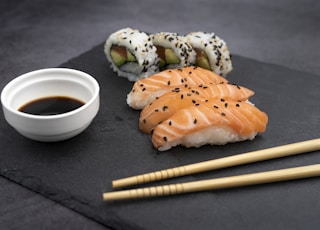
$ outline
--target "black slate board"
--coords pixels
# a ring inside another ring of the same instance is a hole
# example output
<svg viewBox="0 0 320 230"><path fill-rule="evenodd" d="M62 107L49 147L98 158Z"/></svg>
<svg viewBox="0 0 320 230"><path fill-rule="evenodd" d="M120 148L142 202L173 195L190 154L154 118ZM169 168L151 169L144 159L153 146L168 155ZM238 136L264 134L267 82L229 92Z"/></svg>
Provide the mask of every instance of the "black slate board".
<svg viewBox="0 0 320 230"><path fill-rule="evenodd" d="M253 103L269 115L269 123L266 133L257 136L255 140L221 146L205 146L198 149L177 147L161 154L152 148L150 137L139 132L138 127L139 112L131 109L126 105L125 99L133 84L124 79L117 77L109 67L103 52L103 45L101 44L84 54L69 61L60 66L85 71L97 79L101 88L101 109L90 127L83 133L72 139L57 143L40 143L29 140L21 136L5 122L3 114L0 118L0 167L2 175L16 182L114 229L246 229L254 227L259 229L282 228L302 228L307 226L313 229L320 224L318 216L320 209L320 182L318 178L264 185L143 200L107 203L102 202L102 192L111 191L111 180L138 174L231 155L320 137L320 108L319 95L320 83L319 76L291 70L283 67L264 63L238 56L233 57L234 71L227 77L230 81L254 90L256 94L252 99ZM167 182L171 183L218 177L320 163L319 151L307 154L230 168L171 180Z"/></svg>

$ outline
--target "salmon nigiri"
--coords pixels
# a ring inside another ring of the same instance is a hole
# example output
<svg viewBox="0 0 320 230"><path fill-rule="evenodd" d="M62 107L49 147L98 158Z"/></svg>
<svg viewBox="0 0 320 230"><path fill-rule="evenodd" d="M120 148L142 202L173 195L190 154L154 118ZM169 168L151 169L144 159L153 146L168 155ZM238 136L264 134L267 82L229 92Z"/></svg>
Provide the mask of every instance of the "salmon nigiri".
<svg viewBox="0 0 320 230"><path fill-rule="evenodd" d="M221 100L215 100L210 100L197 106L193 105L180 110L157 126L153 131L152 140L154 147L160 151L164 151L169 149L174 146L181 145L188 147L199 147L206 144L217 145L223 145L227 143L254 139L258 132L264 132L268 121L267 115L250 103L246 102L241 102Z"/></svg>
<svg viewBox="0 0 320 230"><path fill-rule="evenodd" d="M245 101L255 93L247 88L232 84L226 83L228 84L223 83L221 84L210 84L206 86L201 86L185 88L178 88L172 91L166 93L161 96L146 106L144 108L141 112L139 122L139 127L141 131L149 134L160 123L165 120L179 110L191 105L195 105L206 101L209 99L219 98L223 98L226 100Z"/></svg>
<svg viewBox="0 0 320 230"><path fill-rule="evenodd" d="M198 67L186 67L179 69L173 69L165 70L149 77L135 82L131 91L127 96L127 104L131 107L135 109L143 109L146 105L150 103L158 97L165 93L175 89L182 86L186 88L192 86L207 85L212 84L227 83L228 81L224 78L218 75L211 71Z"/></svg>

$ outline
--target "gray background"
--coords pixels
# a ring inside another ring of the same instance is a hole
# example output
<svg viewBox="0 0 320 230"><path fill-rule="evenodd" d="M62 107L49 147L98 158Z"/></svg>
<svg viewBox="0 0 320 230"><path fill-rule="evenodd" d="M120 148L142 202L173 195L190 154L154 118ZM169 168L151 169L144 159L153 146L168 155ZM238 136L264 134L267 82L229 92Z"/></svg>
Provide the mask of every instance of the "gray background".
<svg viewBox="0 0 320 230"><path fill-rule="evenodd" d="M113 1L94 0L66 1L61 0L53 1L36 0L30 1L2 0L0 4L0 60L1 88L10 80L20 74L36 69L56 66L90 49L97 44L103 42L111 32L127 26L150 32L164 31L177 32L183 34L192 31L212 31L226 41L232 53L262 61L312 73L319 75L320 65L320 34L319 30L320 14L320 2L315 0L287 0L269 1L265 0L223 1L212 0L200 1L187 0L183 1L125 1L121 0ZM70 229L106 229L93 221L0 176L0 229L55 229L59 228Z"/></svg>

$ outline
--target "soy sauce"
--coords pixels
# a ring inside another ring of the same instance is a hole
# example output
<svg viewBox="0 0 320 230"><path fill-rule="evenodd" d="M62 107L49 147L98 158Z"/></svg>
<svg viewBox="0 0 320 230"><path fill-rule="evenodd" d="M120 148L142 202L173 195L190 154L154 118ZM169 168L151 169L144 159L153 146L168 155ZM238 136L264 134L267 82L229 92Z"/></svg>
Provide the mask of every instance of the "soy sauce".
<svg viewBox="0 0 320 230"><path fill-rule="evenodd" d="M77 99L69 97L61 96L55 96L53 97L46 97L37 99L29 102L20 107L18 110L25 113L36 115L55 115L64 113L69 112L78 108L85 104L85 103Z"/></svg>

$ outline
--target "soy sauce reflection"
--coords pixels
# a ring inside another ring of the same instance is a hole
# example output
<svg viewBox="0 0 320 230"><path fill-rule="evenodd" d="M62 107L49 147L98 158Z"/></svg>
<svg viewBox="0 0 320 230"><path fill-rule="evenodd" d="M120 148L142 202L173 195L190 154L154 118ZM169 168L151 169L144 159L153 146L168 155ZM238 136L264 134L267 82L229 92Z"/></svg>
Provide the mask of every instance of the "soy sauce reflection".
<svg viewBox="0 0 320 230"><path fill-rule="evenodd" d="M36 115L41 115L45 116L50 115L55 115L69 112L78 108L85 104L85 103L77 99L69 97L61 96L55 96L53 97L46 97L37 99L29 102L20 107L18 110L25 113Z"/></svg>

